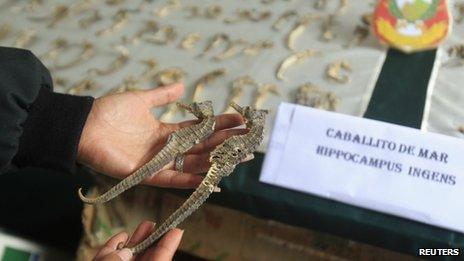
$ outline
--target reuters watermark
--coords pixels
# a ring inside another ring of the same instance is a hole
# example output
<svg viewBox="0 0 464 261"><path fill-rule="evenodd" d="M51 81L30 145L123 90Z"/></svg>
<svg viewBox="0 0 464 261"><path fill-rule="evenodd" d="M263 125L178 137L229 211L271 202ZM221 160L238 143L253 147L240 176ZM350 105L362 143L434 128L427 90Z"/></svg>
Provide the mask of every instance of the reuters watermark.
<svg viewBox="0 0 464 261"><path fill-rule="evenodd" d="M418 251L418 255L421 256L458 256L461 254L461 250L458 248L419 248Z"/></svg>

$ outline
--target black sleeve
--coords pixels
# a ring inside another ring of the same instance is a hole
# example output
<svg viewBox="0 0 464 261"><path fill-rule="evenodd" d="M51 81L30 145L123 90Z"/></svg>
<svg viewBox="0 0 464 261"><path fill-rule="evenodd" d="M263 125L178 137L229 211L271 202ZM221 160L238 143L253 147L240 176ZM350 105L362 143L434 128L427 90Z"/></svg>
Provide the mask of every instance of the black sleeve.
<svg viewBox="0 0 464 261"><path fill-rule="evenodd" d="M43 65L30 51L18 49L0 47L0 173L14 166L18 167L33 166L48 168L64 171L71 171L75 163L79 139L88 114L93 102L93 98L68 95L53 93L53 87L50 73Z"/></svg>

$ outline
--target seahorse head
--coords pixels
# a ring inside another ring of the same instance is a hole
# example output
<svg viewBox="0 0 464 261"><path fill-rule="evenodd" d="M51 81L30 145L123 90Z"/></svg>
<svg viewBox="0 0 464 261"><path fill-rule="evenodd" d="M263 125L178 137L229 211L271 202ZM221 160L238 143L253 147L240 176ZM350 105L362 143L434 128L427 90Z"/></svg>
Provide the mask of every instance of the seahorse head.
<svg viewBox="0 0 464 261"><path fill-rule="evenodd" d="M198 113L198 115L194 113L196 116L200 117L200 113L201 115L201 117L210 117L214 116L213 106L211 101L205 101L201 102L197 102L192 104L193 108L193 110L197 112Z"/></svg>
<svg viewBox="0 0 464 261"><path fill-rule="evenodd" d="M268 110L251 110L246 114L247 123L254 124L252 125L264 124L266 117L269 112Z"/></svg>
<svg viewBox="0 0 464 261"><path fill-rule="evenodd" d="M210 101L204 101L202 102L196 102L186 105L188 104L180 103L179 101L178 106L179 106L185 109L190 112L198 118L203 118L210 117L214 116L214 112L212 102Z"/></svg>
<svg viewBox="0 0 464 261"><path fill-rule="evenodd" d="M263 124L268 113L268 110L265 110L255 109L249 106L244 106L242 107L233 102L229 105L232 107L240 114L241 114L244 119L247 126L247 127L251 127L252 125Z"/></svg>

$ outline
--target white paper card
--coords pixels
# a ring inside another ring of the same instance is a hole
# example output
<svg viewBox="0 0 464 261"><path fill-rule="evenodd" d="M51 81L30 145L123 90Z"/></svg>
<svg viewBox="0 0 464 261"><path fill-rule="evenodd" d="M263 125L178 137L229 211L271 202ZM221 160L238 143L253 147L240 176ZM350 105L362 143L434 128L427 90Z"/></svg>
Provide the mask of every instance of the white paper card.
<svg viewBox="0 0 464 261"><path fill-rule="evenodd" d="M362 207L403 217L441 227L464 232L464 147L464 141L459 139L392 124L299 106L282 102L279 109L261 174L260 181L279 186L308 193Z"/></svg>

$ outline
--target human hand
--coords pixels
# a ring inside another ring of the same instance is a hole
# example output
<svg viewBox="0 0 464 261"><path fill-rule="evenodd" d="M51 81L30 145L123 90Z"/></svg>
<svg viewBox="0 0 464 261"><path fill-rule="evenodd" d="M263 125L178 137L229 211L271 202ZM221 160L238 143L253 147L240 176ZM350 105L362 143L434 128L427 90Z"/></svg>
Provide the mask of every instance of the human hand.
<svg viewBox="0 0 464 261"><path fill-rule="evenodd" d="M146 238L153 232L155 224L149 221L145 221L139 224L139 225L129 240L127 233L123 232L116 235L109 239L106 244L102 247L94 258L94 261L125 261L132 260L133 256L131 251L128 248L118 249L118 245L124 245L124 247L132 247L143 241ZM142 253L136 256L134 260L154 260L159 261L172 260L176 250L180 243L183 233L183 231L179 229L173 229L164 235L157 244L149 248Z"/></svg>
<svg viewBox="0 0 464 261"><path fill-rule="evenodd" d="M162 106L180 99L184 89L181 83L145 91L136 91L110 95L96 99L85 124L78 147L78 162L87 165L97 171L119 179L125 178L148 161L162 149L166 142L169 135L174 131L196 123L196 120L172 124L162 122L155 118L149 110L153 107ZM192 148L185 157L184 164L184 174L180 174L173 169L173 163L168 164L157 175L153 175L145 180L143 183L163 187L186 188L195 188L203 178L197 174L206 172L210 166L209 161L209 154L218 144L222 143L225 139L234 135L246 133L246 129L230 129L243 124L240 114L225 114L216 117L216 124L215 131L209 138Z"/></svg>

